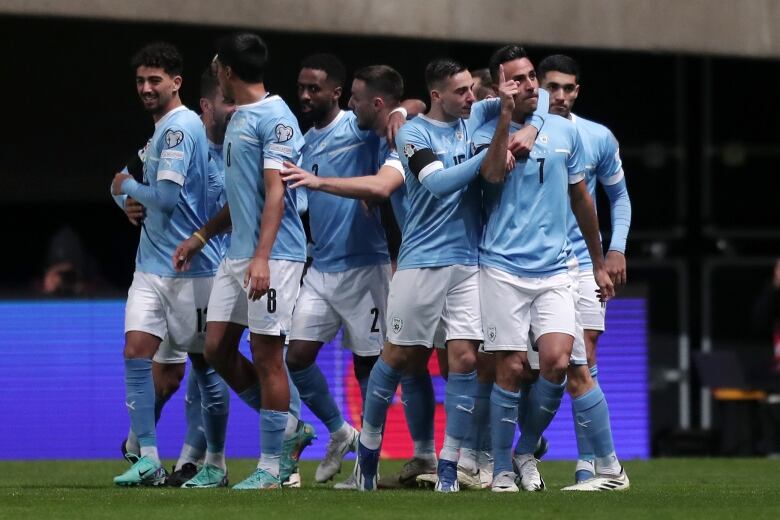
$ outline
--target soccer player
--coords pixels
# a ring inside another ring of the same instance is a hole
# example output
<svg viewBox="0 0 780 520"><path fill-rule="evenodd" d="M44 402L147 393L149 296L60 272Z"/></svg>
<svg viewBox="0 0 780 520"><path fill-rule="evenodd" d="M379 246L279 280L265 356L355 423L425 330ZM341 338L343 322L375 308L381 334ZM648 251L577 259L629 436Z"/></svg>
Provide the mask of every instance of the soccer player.
<svg viewBox="0 0 780 520"><path fill-rule="evenodd" d="M447 426L444 444L439 456L437 492L458 492L456 463L460 446L470 424L476 390L476 348L482 337L478 298L477 244L481 230L479 186L474 181L485 153L469 159L472 129L466 120L471 115L474 98L471 89L473 81L467 69L453 60L441 59L430 62L426 69L426 81L431 97L431 108L426 116L420 116L403 126L396 139L405 173L405 180L410 206L403 228L398 267L391 284L387 315L388 338L381 355L371 372L355 471L360 490L376 489L378 459L386 413L408 361L410 348L431 348L432 333L439 322L443 321L449 364L446 402ZM475 121L483 121L488 105L482 104L474 106Z"/></svg>
<svg viewBox="0 0 780 520"><path fill-rule="evenodd" d="M190 271L183 275L172 268L169 259L178 243L207 221L214 206L209 198L208 147L204 127L197 115L182 105L179 94L183 61L177 49L167 43L155 43L142 48L132 59L138 95L155 122L155 131L146 148L143 164L143 179L147 184L138 183L129 173L121 172L115 175L110 191L120 207L124 207L124 196L132 197L147 209L136 259L136 271L129 292L125 317L125 371L126 401L132 428L140 446L140 457L131 468L114 479L116 485L161 485L167 475L160 462L156 444L155 419L155 397L151 361L164 338L174 351L190 351L202 397L207 445L206 464L224 467L224 447L229 394L223 380L204 363L194 363L203 350L204 324L203 317L220 255L218 244L204 242L203 252L193 259ZM225 480L213 485L225 485Z"/></svg>
<svg viewBox="0 0 780 520"><path fill-rule="evenodd" d="M579 136L573 124L559 116L548 116L529 157L518 161L508 174L502 146L494 147L494 154L489 150L480 172L488 183L502 186L486 186L488 220L480 248L480 290L486 351L496 352L496 381L491 396L491 428L495 468L492 490L497 492L518 491L512 462L519 472L518 483L527 491L538 491L544 488L534 453L542 433L557 412L565 387L566 372L577 332L575 302L576 280L570 272L567 220L569 205L577 219L593 262L593 272L601 300L605 301L613 295L614 287L606 270L600 247L595 209L583 178L584 165ZM517 84L518 91L514 99L514 109L477 131L474 138L476 149L496 143L498 136L520 128L527 114L537 107L538 85L534 68L521 46L509 45L496 51L490 61L491 72L496 81ZM535 344L539 351L540 375L528 397L528 407L513 462L511 450L518 414L521 381L529 372L526 367L529 343Z"/></svg>
<svg viewBox="0 0 780 520"><path fill-rule="evenodd" d="M615 454L607 404L597 380L596 345L605 327L605 308L598 299L593 273L593 264L577 221L570 214L569 219L568 235L579 264L579 295L577 307L584 331L583 336L587 359L573 359L568 371L568 390L571 395L578 450L578 459L575 471L576 485L564 489L571 490L621 490L629 488L629 481ZM617 141L609 129L602 125L575 115L572 111L580 91L580 70L574 59L564 55L551 55L539 63L539 75L542 87L550 93L550 112L572 120L580 136L585 159L585 181L591 197L595 199L597 181L602 185L610 202L612 236L605 259L605 268L618 287L624 285L626 280L625 247L631 219L631 207ZM596 444L591 445L587 430L597 431Z"/></svg>
<svg viewBox="0 0 780 520"><path fill-rule="evenodd" d="M218 215L203 226L194 237L180 244L173 261L183 266L199 247L198 242L225 231L232 225L231 243L218 271L209 303L206 358L248 405L259 412L262 447L257 469L233 489L277 489L295 471L300 450L314 437L311 427L299 421L299 396L290 386L283 358L284 337L289 333L292 313L306 257L306 239L293 192L286 189L278 174L284 160L297 161L304 141L294 116L280 97L269 94L265 87L264 77L268 56L266 44L255 34L239 33L221 39L213 65L223 93L235 101L237 108L228 125L224 145L226 190L228 203ZM249 326L253 364L238 352L240 337Z"/></svg>

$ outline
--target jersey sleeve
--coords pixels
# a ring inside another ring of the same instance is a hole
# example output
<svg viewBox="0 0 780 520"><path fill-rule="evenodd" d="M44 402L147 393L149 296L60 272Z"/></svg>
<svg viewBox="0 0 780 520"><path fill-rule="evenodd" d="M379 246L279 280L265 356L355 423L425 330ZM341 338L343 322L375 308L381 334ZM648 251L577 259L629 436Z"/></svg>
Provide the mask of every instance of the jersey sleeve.
<svg viewBox="0 0 780 520"><path fill-rule="evenodd" d="M395 170L400 173L405 181L405 171L399 155L397 151L391 148L386 155L380 166L383 167L387 166Z"/></svg>
<svg viewBox="0 0 780 520"><path fill-rule="evenodd" d="M491 98L476 102L472 106L470 117L466 120L467 128L472 133L484 125L489 121L499 116L500 114L501 107L499 98Z"/></svg>
<svg viewBox="0 0 780 520"><path fill-rule="evenodd" d="M612 185L621 181L624 177L618 142L612 133L609 131L602 141L602 150L599 162L596 167L596 174L600 183L606 186Z"/></svg>
<svg viewBox="0 0 780 520"><path fill-rule="evenodd" d="M160 138L162 141L159 148L161 150L159 164L157 170L156 181L168 180L180 186L184 185L188 169L190 164L193 159L195 150L195 143L194 136L186 128L176 125L172 125L164 132Z"/></svg>
<svg viewBox="0 0 780 520"><path fill-rule="evenodd" d="M585 179L585 162L584 151L579 134L573 124L569 125L570 145L571 146L567 160L567 167L569 184L576 184Z"/></svg>
<svg viewBox="0 0 780 520"><path fill-rule="evenodd" d="M300 154L302 137L297 122L289 115L284 114L275 118L261 128L260 132L263 149L263 169L274 169L279 170L283 168L283 161L296 163Z"/></svg>
<svg viewBox="0 0 780 520"><path fill-rule="evenodd" d="M399 157L403 167L417 179L424 178L437 169L443 169L443 162L439 160L434 152L432 143L428 137L416 127L408 124L402 127L396 138L397 147L400 152Z"/></svg>
<svg viewBox="0 0 780 520"><path fill-rule="evenodd" d="M493 125L488 124L484 124L475 131L472 138L472 155L475 155L484 149L488 148L493 139L494 132L490 130L494 130Z"/></svg>

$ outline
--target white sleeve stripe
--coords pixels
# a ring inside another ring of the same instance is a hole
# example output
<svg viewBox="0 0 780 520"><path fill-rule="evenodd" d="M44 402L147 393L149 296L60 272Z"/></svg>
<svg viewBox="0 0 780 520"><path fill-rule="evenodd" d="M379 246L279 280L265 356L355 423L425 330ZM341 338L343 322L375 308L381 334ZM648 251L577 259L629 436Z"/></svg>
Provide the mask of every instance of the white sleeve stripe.
<svg viewBox="0 0 780 520"><path fill-rule="evenodd" d="M571 186L571 184L576 184L580 182L585 179L585 177L583 173L579 173L572 175L570 174L568 177L568 182Z"/></svg>
<svg viewBox="0 0 780 520"><path fill-rule="evenodd" d="M185 179L184 175L174 171L169 170L165 170L157 172L157 181L168 180L177 184L180 186L183 186Z"/></svg>
<svg viewBox="0 0 780 520"><path fill-rule="evenodd" d="M445 168L442 161L435 161L428 164L419 172L418 176L418 180L421 182L428 176L436 171L440 170Z"/></svg>
<svg viewBox="0 0 780 520"><path fill-rule="evenodd" d="M259 144L260 142L258 139L252 138L248 136L242 135L240 135L239 138L244 141L254 144Z"/></svg>
<svg viewBox="0 0 780 520"><path fill-rule="evenodd" d="M404 169L400 160L396 159L387 159L383 165L383 166L387 166L392 168L396 170L405 178L405 173Z"/></svg>
<svg viewBox="0 0 780 520"><path fill-rule="evenodd" d="M282 161L272 158L264 158L263 169L272 169L281 170L283 167Z"/></svg>
<svg viewBox="0 0 780 520"><path fill-rule="evenodd" d="M604 178L600 177L599 180L602 185L609 186L619 183L624 177L624 172L621 168L617 173L612 176Z"/></svg>

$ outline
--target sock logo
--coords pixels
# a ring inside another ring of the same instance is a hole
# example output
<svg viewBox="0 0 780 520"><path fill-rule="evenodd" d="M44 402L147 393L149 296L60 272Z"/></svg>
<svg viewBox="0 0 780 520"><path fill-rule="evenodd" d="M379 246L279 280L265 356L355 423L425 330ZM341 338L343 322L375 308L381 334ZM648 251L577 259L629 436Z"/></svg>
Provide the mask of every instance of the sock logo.
<svg viewBox="0 0 780 520"><path fill-rule="evenodd" d="M125 401L127 402L125 403L127 408L135 411L135 405L136 401L129 402Z"/></svg>

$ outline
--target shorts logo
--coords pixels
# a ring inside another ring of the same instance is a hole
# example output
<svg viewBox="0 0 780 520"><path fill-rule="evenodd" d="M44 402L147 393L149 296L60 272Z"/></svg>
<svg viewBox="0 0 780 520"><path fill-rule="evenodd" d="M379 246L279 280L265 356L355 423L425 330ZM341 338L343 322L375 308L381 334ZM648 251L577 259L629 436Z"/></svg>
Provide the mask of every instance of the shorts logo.
<svg viewBox="0 0 780 520"><path fill-rule="evenodd" d="M409 143L405 145L403 149L403 153L407 158L411 158L414 154L416 150L415 149L414 145L410 143Z"/></svg>
<svg viewBox="0 0 780 520"><path fill-rule="evenodd" d="M182 131L169 129L165 133L163 138L166 146L166 148L173 148L180 144L184 140L184 135Z"/></svg>
<svg viewBox="0 0 780 520"><path fill-rule="evenodd" d="M403 321L402 319L397 317L393 317L392 322L392 329L394 333L399 334L403 327Z"/></svg>
<svg viewBox="0 0 780 520"><path fill-rule="evenodd" d="M495 342L497 335L497 331L496 327L489 327L487 331L487 335L490 342Z"/></svg>
<svg viewBox="0 0 780 520"><path fill-rule="evenodd" d="M275 133L276 137L279 142L285 142L293 138L294 133L293 128L280 123L276 125L275 129Z"/></svg>

